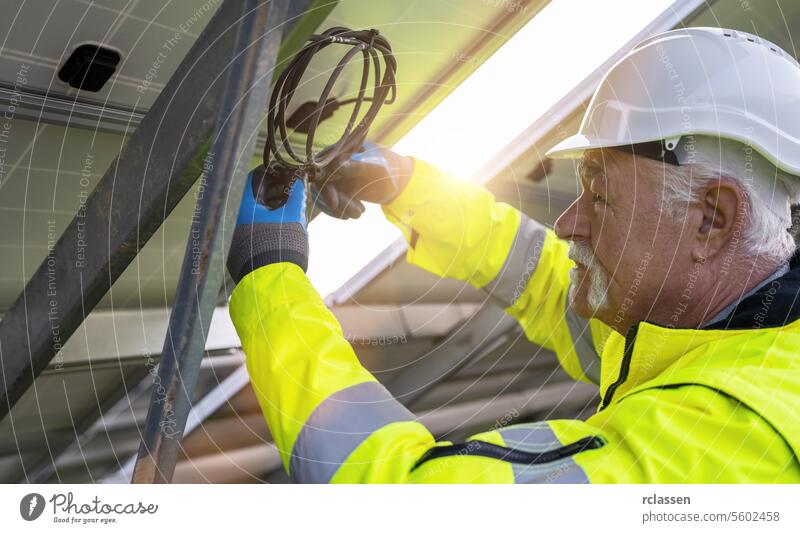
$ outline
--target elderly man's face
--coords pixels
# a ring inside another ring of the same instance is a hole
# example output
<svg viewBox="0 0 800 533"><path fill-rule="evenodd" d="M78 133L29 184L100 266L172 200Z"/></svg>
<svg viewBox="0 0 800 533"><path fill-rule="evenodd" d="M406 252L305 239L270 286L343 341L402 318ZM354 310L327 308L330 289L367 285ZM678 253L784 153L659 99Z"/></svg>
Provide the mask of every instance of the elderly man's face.
<svg viewBox="0 0 800 533"><path fill-rule="evenodd" d="M688 245L682 245L681 238L682 224L674 222L663 207L663 167L661 163L611 150L586 152L581 165L582 194L558 219L554 228L559 237L570 241L570 257L577 263L571 274L570 303L578 314L587 318L594 316L623 334L635 323L648 317L655 306L663 310L678 306L681 291L686 281L683 276L671 276L669 272L689 272L693 263Z"/></svg>

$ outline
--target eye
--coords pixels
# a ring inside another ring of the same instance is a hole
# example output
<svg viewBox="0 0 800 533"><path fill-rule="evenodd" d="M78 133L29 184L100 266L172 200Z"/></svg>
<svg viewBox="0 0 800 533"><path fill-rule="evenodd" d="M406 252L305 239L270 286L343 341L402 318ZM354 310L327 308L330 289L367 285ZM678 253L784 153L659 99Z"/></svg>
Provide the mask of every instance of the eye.
<svg viewBox="0 0 800 533"><path fill-rule="evenodd" d="M605 203L605 199L600 195L595 193L592 193L592 201L594 204L601 203Z"/></svg>

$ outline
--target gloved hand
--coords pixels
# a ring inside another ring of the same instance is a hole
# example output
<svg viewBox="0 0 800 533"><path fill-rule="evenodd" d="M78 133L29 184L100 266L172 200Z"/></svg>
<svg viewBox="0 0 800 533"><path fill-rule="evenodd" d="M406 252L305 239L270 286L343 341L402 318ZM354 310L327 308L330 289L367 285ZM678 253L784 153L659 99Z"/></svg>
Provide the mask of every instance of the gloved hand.
<svg viewBox="0 0 800 533"><path fill-rule="evenodd" d="M357 218L365 211L363 201L381 204L389 203L404 189L410 179L414 164L413 157L402 156L388 149L370 142L365 142L361 151L352 155L340 164L329 167L327 174L322 180L313 185L314 203L324 212L332 216L343 219Z"/></svg>
<svg viewBox="0 0 800 533"><path fill-rule="evenodd" d="M299 265L305 272L308 264L308 246L306 208L306 187L304 179L296 179L290 189L287 202L281 207L273 210L265 206L257 199L262 197L266 189L260 182L261 173L256 169L248 174L227 263L228 270L235 282L239 282L247 274L260 267L279 262L289 262Z"/></svg>

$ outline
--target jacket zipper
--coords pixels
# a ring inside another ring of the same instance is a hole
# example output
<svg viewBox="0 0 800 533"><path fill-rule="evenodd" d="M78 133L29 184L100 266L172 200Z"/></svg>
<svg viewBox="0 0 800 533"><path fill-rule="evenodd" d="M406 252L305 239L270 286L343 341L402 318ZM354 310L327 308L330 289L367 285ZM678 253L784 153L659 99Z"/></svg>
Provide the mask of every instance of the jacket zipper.
<svg viewBox="0 0 800 533"><path fill-rule="evenodd" d="M605 445L605 441L597 436L587 436L575 442L544 452L528 452L488 443L478 440L474 440L463 443L446 446L440 446L429 449L417 462L412 469L413 470L430 460L451 456L481 456L519 464L532 465L548 463L571 456L586 450L596 449Z"/></svg>
<svg viewBox="0 0 800 533"><path fill-rule="evenodd" d="M629 374L635 340L639 327L639 323L630 328L626 335L622 360L618 379L608 387L602 401L599 411L601 411L609 405L617 388L626 380Z"/></svg>

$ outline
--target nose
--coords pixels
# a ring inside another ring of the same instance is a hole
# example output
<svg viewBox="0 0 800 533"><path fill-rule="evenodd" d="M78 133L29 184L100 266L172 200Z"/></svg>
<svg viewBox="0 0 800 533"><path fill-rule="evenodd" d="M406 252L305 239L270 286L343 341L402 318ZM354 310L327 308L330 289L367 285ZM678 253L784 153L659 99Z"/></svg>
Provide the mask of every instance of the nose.
<svg viewBox="0 0 800 533"><path fill-rule="evenodd" d="M580 196L561 215L555 223L554 228L556 234L560 239L573 241L586 240L590 240L591 235L589 219L586 215L586 207L582 205L582 199L584 195Z"/></svg>

